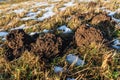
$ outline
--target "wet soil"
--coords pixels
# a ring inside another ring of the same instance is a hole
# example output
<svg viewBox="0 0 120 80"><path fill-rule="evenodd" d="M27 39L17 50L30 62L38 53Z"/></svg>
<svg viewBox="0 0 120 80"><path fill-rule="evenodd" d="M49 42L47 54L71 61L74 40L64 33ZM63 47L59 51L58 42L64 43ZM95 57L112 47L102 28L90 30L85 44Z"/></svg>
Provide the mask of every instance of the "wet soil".
<svg viewBox="0 0 120 80"><path fill-rule="evenodd" d="M85 25L82 25L76 30L75 35L75 39L77 46L81 47L82 46L87 46L91 44L92 42L99 43L103 41L103 36L100 30L95 29L94 27L88 26L84 24Z"/></svg>

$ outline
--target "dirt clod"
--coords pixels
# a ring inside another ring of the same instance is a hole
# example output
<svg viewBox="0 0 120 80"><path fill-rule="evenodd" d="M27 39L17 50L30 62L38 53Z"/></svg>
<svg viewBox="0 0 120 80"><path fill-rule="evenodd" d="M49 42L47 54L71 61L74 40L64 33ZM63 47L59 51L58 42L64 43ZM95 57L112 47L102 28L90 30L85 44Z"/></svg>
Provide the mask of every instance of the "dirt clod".
<svg viewBox="0 0 120 80"><path fill-rule="evenodd" d="M33 38L24 32L24 30L20 29L18 30L12 30L6 37L6 45L7 51L6 49L5 55L8 60L13 60L11 59L20 57L22 52L26 49L26 50L30 50L31 46L30 48L30 44L35 40Z"/></svg>
<svg viewBox="0 0 120 80"><path fill-rule="evenodd" d="M44 34L38 38L37 38L36 42L32 44L32 48L31 51L37 55L39 55L39 57L45 61L47 61L55 57L61 52L62 46L62 39L59 37L58 37L53 34L49 33L45 34Z"/></svg>
<svg viewBox="0 0 120 80"><path fill-rule="evenodd" d="M101 30L98 30L92 27L84 25L81 25L77 30L75 33L75 39L77 46L87 46L91 44L92 42L96 42L97 43L102 42L103 38L103 36L101 32L99 31Z"/></svg>

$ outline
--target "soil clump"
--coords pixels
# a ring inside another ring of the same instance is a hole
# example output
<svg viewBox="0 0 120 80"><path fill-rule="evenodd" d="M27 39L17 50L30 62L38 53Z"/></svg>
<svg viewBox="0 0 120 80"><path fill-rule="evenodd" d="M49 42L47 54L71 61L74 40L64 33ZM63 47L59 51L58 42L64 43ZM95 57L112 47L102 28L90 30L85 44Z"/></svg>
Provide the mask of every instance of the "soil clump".
<svg viewBox="0 0 120 80"><path fill-rule="evenodd" d="M98 30L93 27L88 26L84 24L85 25L82 25L76 30L75 35L75 39L77 46L80 46L78 47L83 46L87 46L91 44L92 42L99 43L103 41L103 36L100 30Z"/></svg>

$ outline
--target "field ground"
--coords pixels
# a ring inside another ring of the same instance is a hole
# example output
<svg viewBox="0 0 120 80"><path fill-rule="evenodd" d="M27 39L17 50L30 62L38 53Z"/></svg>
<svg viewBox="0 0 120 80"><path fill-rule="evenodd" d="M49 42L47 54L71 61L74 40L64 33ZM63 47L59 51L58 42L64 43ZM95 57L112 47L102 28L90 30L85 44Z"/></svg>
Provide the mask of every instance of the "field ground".
<svg viewBox="0 0 120 80"><path fill-rule="evenodd" d="M85 0L84 1L80 0L45 0L47 1L39 0L9 0L7 1L1 1L0 4L0 80L19 80L23 79L32 80L120 80L120 22L120 0L97 0L92 2Z"/></svg>

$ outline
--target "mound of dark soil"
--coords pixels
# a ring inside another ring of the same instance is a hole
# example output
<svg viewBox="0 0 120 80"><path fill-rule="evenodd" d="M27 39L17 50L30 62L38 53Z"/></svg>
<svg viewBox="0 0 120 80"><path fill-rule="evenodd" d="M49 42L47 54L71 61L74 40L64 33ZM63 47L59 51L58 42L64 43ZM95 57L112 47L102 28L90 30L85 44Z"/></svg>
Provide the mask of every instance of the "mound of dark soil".
<svg viewBox="0 0 120 80"><path fill-rule="evenodd" d="M22 30L14 30L9 33L6 37L7 41L6 41L8 45L9 48L14 49L18 49L23 47L28 48L31 42L33 42L33 38L27 34L21 29Z"/></svg>
<svg viewBox="0 0 120 80"><path fill-rule="evenodd" d="M30 45L33 41L34 43L34 39L23 31L22 29L18 30L12 30L6 37L6 50L5 55L8 60L14 60L12 59L20 57L21 53L26 49L26 50L30 50L31 49Z"/></svg>
<svg viewBox="0 0 120 80"><path fill-rule="evenodd" d="M40 59L44 60L45 61L51 60L51 59L55 57L61 52L62 48L62 39L59 37L58 37L51 33L49 33L41 35L39 38L38 37L35 43L31 44L32 46L32 47L31 51L37 55L39 55Z"/></svg>
<svg viewBox="0 0 120 80"><path fill-rule="evenodd" d="M75 39L77 46L87 46L93 42L100 43L98 42L102 42L103 38L103 36L101 32L101 31L89 26L83 25L82 25L76 30L75 35Z"/></svg>

